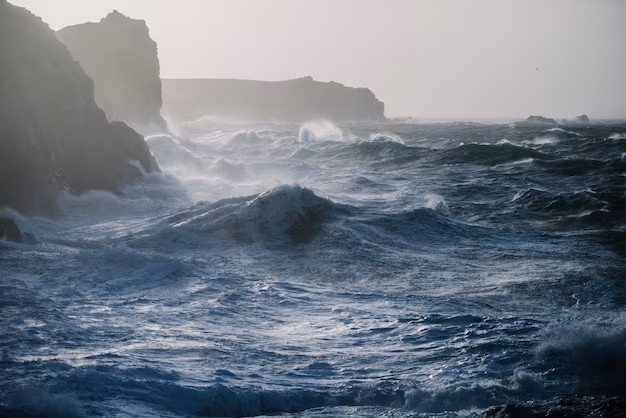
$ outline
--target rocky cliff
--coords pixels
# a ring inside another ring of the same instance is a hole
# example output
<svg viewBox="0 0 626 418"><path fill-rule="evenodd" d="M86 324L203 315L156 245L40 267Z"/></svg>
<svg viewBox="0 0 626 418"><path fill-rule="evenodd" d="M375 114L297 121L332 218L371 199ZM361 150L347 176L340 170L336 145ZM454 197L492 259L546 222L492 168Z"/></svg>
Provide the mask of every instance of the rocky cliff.
<svg viewBox="0 0 626 418"><path fill-rule="evenodd" d="M299 122L312 119L321 118L337 121L350 120L384 120L384 104L367 88L351 88L335 82L324 82L314 81L310 76L298 79L274 82L245 80L195 79L163 79L164 114L178 121L192 120L209 115L213 115L236 118L293 121Z"/></svg>
<svg viewBox="0 0 626 418"><path fill-rule="evenodd" d="M0 206L9 206L26 213L49 213L54 211L56 194L60 189L78 193L93 189L116 190L122 185L139 179L144 171L159 170L142 137L122 122L108 123L104 113L95 103L93 82L49 27L26 9L11 5L5 0L0 1Z"/></svg>
<svg viewBox="0 0 626 418"><path fill-rule="evenodd" d="M67 27L57 32L57 36L67 47L86 72L95 82L95 101L105 112L109 120L122 120L143 133L151 133L165 130L165 123L161 117L160 110L162 105L160 71L156 43L150 38L148 28L143 20L130 19L115 10L97 23L86 23Z"/></svg>

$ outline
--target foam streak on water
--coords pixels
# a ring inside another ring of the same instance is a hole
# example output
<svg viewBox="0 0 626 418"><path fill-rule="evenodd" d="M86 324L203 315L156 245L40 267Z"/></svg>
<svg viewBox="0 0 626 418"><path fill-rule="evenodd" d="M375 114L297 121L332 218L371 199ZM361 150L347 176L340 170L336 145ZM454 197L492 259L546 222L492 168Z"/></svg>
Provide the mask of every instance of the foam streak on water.
<svg viewBox="0 0 626 418"><path fill-rule="evenodd" d="M124 190L121 196L103 192L60 196L61 215L54 219L28 218L6 210L28 238L20 243L0 240L0 416L249 416L281 414L306 417L367 416L464 416L508 403L520 405L533 399L550 405L558 397L578 396L576 403L626 395L626 323L624 315L624 273L626 201L626 143L621 125L570 126L551 130L480 124L347 124L339 127L322 120L301 125L223 123L205 119L179 127L180 136L155 135L146 139L163 170Z"/></svg>

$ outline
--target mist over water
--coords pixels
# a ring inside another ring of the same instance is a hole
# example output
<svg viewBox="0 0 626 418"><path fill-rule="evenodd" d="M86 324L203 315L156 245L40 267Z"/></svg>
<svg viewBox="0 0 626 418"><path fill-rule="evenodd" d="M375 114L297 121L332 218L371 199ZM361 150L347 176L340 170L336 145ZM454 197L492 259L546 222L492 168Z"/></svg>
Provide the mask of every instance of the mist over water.
<svg viewBox="0 0 626 418"><path fill-rule="evenodd" d="M0 261L4 278L0 295L1 404L4 410L46 416L248 416L281 414L306 417L363 416L454 416L482 412L493 406L579 394L597 399L624 394L626 370L624 299L624 226L626 201L624 125L567 126L556 129L484 124L333 123L318 120L300 124L234 122L205 118L175 127L176 135L156 135L145 138L163 172L150 174L118 195L104 192L60 196L61 215L56 219L30 218L7 212L31 238L22 244L0 240Z"/></svg>
<svg viewBox="0 0 626 418"><path fill-rule="evenodd" d="M97 21L115 8L127 16L145 20L158 47L163 78L195 78L269 80L286 80L310 75L316 80L340 82L350 86L368 87L385 103L388 117L406 116L440 118L522 118L535 113L562 118L585 113L595 118L624 118L626 82L626 57L624 50L626 4L621 0L528 0L518 1L482 0L475 2L452 0L377 0L321 0L315 1L265 0L259 2L244 0L214 0L207 2L192 0L104 0L88 2L77 0L13 0L43 17L55 29L88 21Z"/></svg>

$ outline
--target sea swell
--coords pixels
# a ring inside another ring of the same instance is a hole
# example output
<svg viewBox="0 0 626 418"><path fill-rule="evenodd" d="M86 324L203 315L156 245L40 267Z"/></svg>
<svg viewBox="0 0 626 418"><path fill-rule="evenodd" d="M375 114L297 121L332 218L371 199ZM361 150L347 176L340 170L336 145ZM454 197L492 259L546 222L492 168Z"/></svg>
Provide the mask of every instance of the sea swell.
<svg viewBox="0 0 626 418"><path fill-rule="evenodd" d="M285 246L310 244L312 240L324 241L330 247L349 247L356 242L369 239L392 242L398 239L433 243L446 242L453 237L457 239L476 239L480 237L488 239L489 231L481 227L451 219L446 213L448 208L440 196L424 195L424 207L393 213L380 213L366 207L357 207L337 203L317 195L310 189L297 185L284 185L257 195L225 199L213 203L201 202L168 217L134 234L133 245L141 246L147 242L171 241L182 246L193 246L203 243L209 246L217 246L261 244L272 246Z"/></svg>
<svg viewBox="0 0 626 418"><path fill-rule="evenodd" d="M281 415L307 417L362 416L454 417L459 416L546 416L548 411L615 411L623 394L624 357L624 239L626 203L624 141L610 135L624 130L622 126L563 126L563 131L481 124L371 123L243 124L207 119L181 127L178 135L149 136L148 142L163 171L114 193L61 194L58 217L43 219L6 211L0 213L33 239L17 242L0 238L1 287L0 298L1 359L0 416L236 416Z"/></svg>
<svg viewBox="0 0 626 418"><path fill-rule="evenodd" d="M444 151L440 159L443 163L454 164L469 164L494 165L508 163L527 159L542 160L549 160L555 157L532 149L505 143L497 145L477 144L464 144L450 150Z"/></svg>

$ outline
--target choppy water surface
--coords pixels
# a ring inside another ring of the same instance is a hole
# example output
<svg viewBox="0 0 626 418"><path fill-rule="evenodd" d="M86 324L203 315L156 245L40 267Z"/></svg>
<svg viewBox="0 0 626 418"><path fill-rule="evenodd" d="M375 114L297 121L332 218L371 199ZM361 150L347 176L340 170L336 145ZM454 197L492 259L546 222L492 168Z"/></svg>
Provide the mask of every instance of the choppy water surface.
<svg viewBox="0 0 626 418"><path fill-rule="evenodd" d="M626 197L626 125L567 126L551 129L479 124L352 124L338 127L323 121L303 125L222 123L206 119L182 126L176 136L154 136L147 139L164 172L126 189L120 196L99 192L61 198L62 215L54 220L27 218L9 212L33 238L29 243L0 242L0 416L246 416L282 414L305 417L368 416L450 416L480 414L492 406L536 400L548 402L562 396L607 397L626 393L625 241Z"/></svg>

